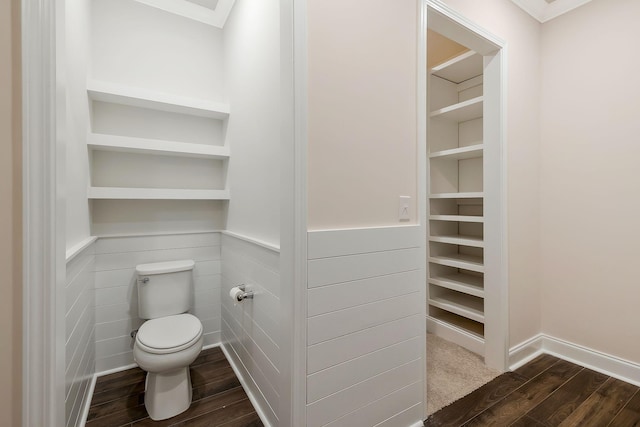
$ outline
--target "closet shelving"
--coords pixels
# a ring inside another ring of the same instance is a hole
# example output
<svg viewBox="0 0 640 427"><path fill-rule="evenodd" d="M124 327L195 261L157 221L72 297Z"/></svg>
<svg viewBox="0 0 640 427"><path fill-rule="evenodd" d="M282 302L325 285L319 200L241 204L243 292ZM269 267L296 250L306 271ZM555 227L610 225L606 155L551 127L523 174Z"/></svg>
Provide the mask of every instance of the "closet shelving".
<svg viewBox="0 0 640 427"><path fill-rule="evenodd" d="M187 97L97 80L88 80L87 85L87 92L90 100L175 114L199 117L215 120L224 121L229 118L230 109L228 104L195 98ZM90 154L97 151L108 151L122 153L130 153L154 156L184 157L197 159L220 160L225 161L230 158L230 151L227 145L222 146L145 138L134 136L97 133L88 133L87 144ZM137 187L132 181L132 187L89 186L88 199L135 200L230 200L230 193L229 189L169 188L159 188Z"/></svg>
<svg viewBox="0 0 640 427"><path fill-rule="evenodd" d="M483 57L475 52L468 51L431 69L429 85L430 101L428 163L430 177L429 184L429 240L428 311L430 325L437 325L438 330L446 329L446 337L457 335L455 341L476 352L482 352L484 341L484 283L485 263L483 170L484 166L483 115Z"/></svg>

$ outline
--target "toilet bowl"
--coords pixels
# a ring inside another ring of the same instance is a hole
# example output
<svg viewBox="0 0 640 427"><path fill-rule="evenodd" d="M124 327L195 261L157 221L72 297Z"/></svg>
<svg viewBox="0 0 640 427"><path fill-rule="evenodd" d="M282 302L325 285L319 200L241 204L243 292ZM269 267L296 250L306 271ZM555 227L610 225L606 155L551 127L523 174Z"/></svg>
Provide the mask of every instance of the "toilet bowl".
<svg viewBox="0 0 640 427"><path fill-rule="evenodd" d="M194 362L201 350L203 343L202 334L203 328L198 318L189 314L181 314L149 320L142 325L137 333L133 351L134 359L141 369L147 371L145 398L145 405L150 418L157 421L170 418L186 410L190 406L192 397L192 388L189 371L189 365Z"/></svg>

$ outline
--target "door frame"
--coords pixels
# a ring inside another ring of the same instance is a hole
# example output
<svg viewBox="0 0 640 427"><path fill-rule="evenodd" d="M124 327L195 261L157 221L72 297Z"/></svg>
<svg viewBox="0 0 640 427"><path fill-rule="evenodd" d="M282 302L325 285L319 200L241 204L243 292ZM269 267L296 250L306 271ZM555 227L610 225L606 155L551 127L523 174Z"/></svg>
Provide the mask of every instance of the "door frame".
<svg viewBox="0 0 640 427"><path fill-rule="evenodd" d="M426 47L427 27L485 56L485 90L485 95L485 110L490 113L492 139L497 140L496 149L485 149L485 156L491 158L499 167L495 170L484 170L485 190L485 199L490 199L494 202L489 205L490 213L485 220L485 236L497 236L486 243L496 255L494 260L486 266L485 277L491 276L492 280L485 284L485 324L489 332L485 332L485 365L505 372L508 368L509 337L508 278L508 227L507 180L508 176L506 108L507 104L507 43L449 7L442 0L424 0L423 5L429 18L422 22L420 31L421 43ZM429 177L428 160L426 155L420 157L420 181L427 184ZM429 75L426 66L419 66L419 80L426 82ZM426 111L418 117L420 122L419 129L426 129L428 120ZM428 206L425 202L421 220L428 226ZM426 83L424 89L425 105L428 99ZM420 140L427 142L427 136ZM487 187L487 181L494 184Z"/></svg>
<svg viewBox="0 0 640 427"><path fill-rule="evenodd" d="M22 93L23 195L23 316L23 359L22 426L65 425L65 406L64 301L63 296L65 272L64 203L61 177L64 170L64 149L56 124L63 119L62 110L56 108L57 96L63 75L56 70L56 45L59 35L56 20L65 16L63 6L59 1L21 0Z"/></svg>

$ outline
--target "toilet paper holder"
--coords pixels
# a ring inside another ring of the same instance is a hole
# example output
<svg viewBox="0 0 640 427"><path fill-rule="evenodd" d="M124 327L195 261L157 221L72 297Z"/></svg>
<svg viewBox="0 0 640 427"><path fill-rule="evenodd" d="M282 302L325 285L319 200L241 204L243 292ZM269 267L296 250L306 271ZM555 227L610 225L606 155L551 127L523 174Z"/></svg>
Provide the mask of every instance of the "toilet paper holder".
<svg viewBox="0 0 640 427"><path fill-rule="evenodd" d="M247 291L246 289L246 285L242 284L242 285L237 286L238 289L242 291L242 292L235 295L235 299L239 302L244 300L247 299L253 299L254 295L253 291Z"/></svg>

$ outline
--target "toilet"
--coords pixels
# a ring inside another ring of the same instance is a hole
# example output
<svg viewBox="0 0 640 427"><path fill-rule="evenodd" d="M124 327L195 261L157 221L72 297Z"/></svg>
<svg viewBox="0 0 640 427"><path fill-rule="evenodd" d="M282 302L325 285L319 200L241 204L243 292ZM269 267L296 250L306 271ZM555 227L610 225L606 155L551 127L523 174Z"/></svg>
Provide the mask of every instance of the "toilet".
<svg viewBox="0 0 640 427"><path fill-rule="evenodd" d="M189 366L201 352L203 343L203 328L199 319L188 313L192 299L192 271L194 267L194 260L182 260L138 265L136 269L138 296L139 317L146 320L139 329L136 335L133 350L134 359L141 369L147 372L145 390L145 406L151 419L157 421L173 417L188 409L192 398L192 390Z"/></svg>

